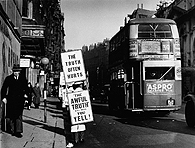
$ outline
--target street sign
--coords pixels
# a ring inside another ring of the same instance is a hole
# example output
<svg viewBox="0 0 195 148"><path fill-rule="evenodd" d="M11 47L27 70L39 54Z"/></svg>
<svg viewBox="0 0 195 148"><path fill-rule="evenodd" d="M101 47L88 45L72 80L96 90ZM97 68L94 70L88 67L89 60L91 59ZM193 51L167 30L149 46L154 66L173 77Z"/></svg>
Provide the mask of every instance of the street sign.
<svg viewBox="0 0 195 148"><path fill-rule="evenodd" d="M64 72L60 72L60 80L59 84L61 85L65 85L65 81Z"/></svg>
<svg viewBox="0 0 195 148"><path fill-rule="evenodd" d="M21 58L20 61L20 67L28 67L26 68L30 67L30 59Z"/></svg>

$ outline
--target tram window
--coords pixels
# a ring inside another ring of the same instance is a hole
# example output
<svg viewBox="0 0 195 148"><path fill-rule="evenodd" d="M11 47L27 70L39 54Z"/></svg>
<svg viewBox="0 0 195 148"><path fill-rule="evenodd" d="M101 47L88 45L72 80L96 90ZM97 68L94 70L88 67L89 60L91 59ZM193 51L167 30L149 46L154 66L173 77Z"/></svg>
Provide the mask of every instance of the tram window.
<svg viewBox="0 0 195 148"><path fill-rule="evenodd" d="M175 78L175 76L174 67L146 67L145 70L145 76L146 80L153 80L151 79L160 80L174 80Z"/></svg>
<svg viewBox="0 0 195 148"><path fill-rule="evenodd" d="M125 70L121 69L117 71L116 71L111 74L111 80L115 80L124 79L124 71Z"/></svg>
<svg viewBox="0 0 195 148"><path fill-rule="evenodd" d="M123 79L124 77L124 72L122 68L120 71L119 69L117 76L118 74L118 79Z"/></svg>
<svg viewBox="0 0 195 148"><path fill-rule="evenodd" d="M172 34L170 25L168 24L157 24L153 23L155 24L140 24L138 27L138 38L172 38Z"/></svg>
<svg viewBox="0 0 195 148"><path fill-rule="evenodd" d="M117 78L117 72L113 72L111 75L111 80L116 80Z"/></svg>

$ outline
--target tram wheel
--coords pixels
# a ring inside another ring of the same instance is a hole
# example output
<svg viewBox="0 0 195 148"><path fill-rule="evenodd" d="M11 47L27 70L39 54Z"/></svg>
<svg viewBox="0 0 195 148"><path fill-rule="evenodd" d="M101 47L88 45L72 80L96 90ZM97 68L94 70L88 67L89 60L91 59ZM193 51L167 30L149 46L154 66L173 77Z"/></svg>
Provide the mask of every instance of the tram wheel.
<svg viewBox="0 0 195 148"><path fill-rule="evenodd" d="M189 101L186 103L185 110L185 114L186 122L189 127L194 127L195 125L195 105L193 101Z"/></svg>

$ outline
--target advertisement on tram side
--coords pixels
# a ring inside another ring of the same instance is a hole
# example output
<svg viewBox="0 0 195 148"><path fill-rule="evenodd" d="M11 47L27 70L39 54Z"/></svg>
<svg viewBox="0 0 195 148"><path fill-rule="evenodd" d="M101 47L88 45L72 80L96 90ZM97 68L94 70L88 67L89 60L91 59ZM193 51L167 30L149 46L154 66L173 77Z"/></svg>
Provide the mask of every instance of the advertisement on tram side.
<svg viewBox="0 0 195 148"><path fill-rule="evenodd" d="M174 93L174 83L172 82L160 82L154 81L156 82L146 82L145 89L146 94L155 94L153 95L161 94Z"/></svg>

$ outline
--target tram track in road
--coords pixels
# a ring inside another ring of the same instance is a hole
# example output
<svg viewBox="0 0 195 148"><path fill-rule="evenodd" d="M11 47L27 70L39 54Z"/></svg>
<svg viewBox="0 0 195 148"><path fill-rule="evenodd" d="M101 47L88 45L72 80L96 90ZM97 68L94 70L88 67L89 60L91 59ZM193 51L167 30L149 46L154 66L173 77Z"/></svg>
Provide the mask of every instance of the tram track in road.
<svg viewBox="0 0 195 148"><path fill-rule="evenodd" d="M169 115L165 118L169 118L173 120L184 122L186 122L185 117L185 115L180 113L170 113L170 115Z"/></svg>
<svg viewBox="0 0 195 148"><path fill-rule="evenodd" d="M118 112L110 112L106 104L102 104L97 102L93 103L92 101L92 106L94 117L94 122L88 124L88 129L85 134L87 139L88 139L84 145L78 145L84 148L86 146L94 148L101 147L119 147L119 145L124 148L129 147L146 147L150 148L157 147L164 147L171 148L175 147L182 148L184 147L193 148L194 146L195 128L189 128L185 122L185 118L184 105L183 105L181 110L172 112L168 115L164 116L157 113L146 112L130 114L130 111L125 111L120 113ZM118 140L112 140L116 138Z"/></svg>
<svg viewBox="0 0 195 148"><path fill-rule="evenodd" d="M164 116L159 117L151 116L144 116L144 115L137 117L117 118L113 119L123 124L132 126L141 127L152 129L160 130L169 132L178 133L195 136L195 128L189 128L186 123L185 120L186 119L181 118L181 116L183 117L184 115L176 113L172 113L172 114L162 117Z"/></svg>
<svg viewBox="0 0 195 148"><path fill-rule="evenodd" d="M133 116L121 114L122 115L110 114L107 108L100 105L96 105L98 106L94 106L94 112L95 124L91 123L89 127L86 135L90 140L85 144L92 145L96 147L112 147L114 143L116 146L126 143L122 147L139 147L145 146L149 148L156 147L164 147L165 145L171 148L176 147L177 143L180 143L178 147L182 147L187 144L187 145L191 142L186 142L189 140L178 140L178 139L192 138L192 140L195 135L195 129L190 128L189 129L184 120L180 117L185 115L177 112L170 113L170 115L157 117L154 113L153 115L149 114L138 114ZM113 141L114 138L118 140ZM112 143L109 142L112 141ZM127 113L129 112L124 112ZM95 146L94 145L95 142Z"/></svg>
<svg viewBox="0 0 195 148"><path fill-rule="evenodd" d="M191 135L195 135L195 128L189 128L186 123L185 116L185 103L182 104L182 108L178 111L172 112L168 115L161 116L157 114L148 113L134 114L129 114L131 113L127 111L122 113L111 113L108 109L107 104L93 103L92 103L94 114L98 114L104 116L109 116L114 117L113 120L117 121L123 124L136 126L150 128L155 129L172 132L179 133L187 134Z"/></svg>

